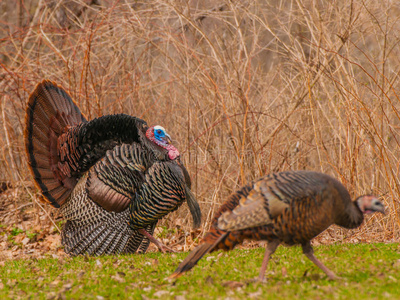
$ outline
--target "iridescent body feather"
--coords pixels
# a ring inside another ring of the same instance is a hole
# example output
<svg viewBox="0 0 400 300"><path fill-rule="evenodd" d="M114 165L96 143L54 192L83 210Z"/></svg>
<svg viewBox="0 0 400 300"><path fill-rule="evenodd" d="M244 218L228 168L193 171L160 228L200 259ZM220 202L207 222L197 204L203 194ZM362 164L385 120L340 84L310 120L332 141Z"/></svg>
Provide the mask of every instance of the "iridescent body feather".
<svg viewBox="0 0 400 300"><path fill-rule="evenodd" d="M213 218L211 228L202 241L186 258L175 271L172 277L177 277L194 267L199 260L207 253L218 250L231 250L245 239L260 240L267 240L268 244L260 273L259 279L263 280L268 260L280 243L291 245L300 244L305 255L326 273L331 280L337 278L335 274L324 266L313 254L310 240L333 224L348 228L356 228L363 222L363 213L378 211L384 213L383 204L373 196L362 196L352 201L346 188L337 180L325 174L308 171L289 171L268 175L252 182L235 192L224 202Z"/></svg>
<svg viewBox="0 0 400 300"><path fill-rule="evenodd" d="M43 195L43 200L60 209L66 222L62 234L62 243L67 253L74 255L86 253L92 255L120 253L146 252L150 238L160 249L164 246L151 236L159 219L178 208L186 200L194 219L195 228L200 225L201 212L196 200L190 190L190 178L187 171L180 161L178 151L170 142L169 136L161 126L148 127L145 121L128 115L107 115L88 122L67 93L60 87L50 81L44 81L35 88L29 99L26 114L25 142L29 166L36 184Z"/></svg>

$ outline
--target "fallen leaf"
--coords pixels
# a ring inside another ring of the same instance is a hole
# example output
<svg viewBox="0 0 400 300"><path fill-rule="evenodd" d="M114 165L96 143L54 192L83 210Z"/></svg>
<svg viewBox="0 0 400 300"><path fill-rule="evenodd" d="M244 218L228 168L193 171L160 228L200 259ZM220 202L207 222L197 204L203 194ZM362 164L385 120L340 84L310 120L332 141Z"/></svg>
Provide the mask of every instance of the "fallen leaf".
<svg viewBox="0 0 400 300"><path fill-rule="evenodd" d="M151 291L152 287L150 286L146 286L148 287L144 287L143 290L146 292Z"/></svg>
<svg viewBox="0 0 400 300"><path fill-rule="evenodd" d="M124 283L125 281L125 279L118 274L117 275L111 276L111 279L115 280L120 283Z"/></svg>
<svg viewBox="0 0 400 300"><path fill-rule="evenodd" d="M153 294L153 296L158 297L162 297L164 295L169 294L169 292L164 290L159 290L161 291L158 291Z"/></svg>
<svg viewBox="0 0 400 300"><path fill-rule="evenodd" d="M17 284L17 280L15 279L9 279L7 283L7 284L9 287L13 287Z"/></svg>
<svg viewBox="0 0 400 300"><path fill-rule="evenodd" d="M210 260L215 259L215 256L210 256L205 259L208 261L212 261Z"/></svg>
<svg viewBox="0 0 400 300"><path fill-rule="evenodd" d="M65 292L71 289L72 287L72 283L68 282L69 283L65 283L62 288L62 292Z"/></svg>
<svg viewBox="0 0 400 300"><path fill-rule="evenodd" d="M262 294L261 288L260 290L259 288L256 292L248 294L248 298L259 298Z"/></svg>
<svg viewBox="0 0 400 300"><path fill-rule="evenodd" d="M228 287L234 289L241 287L245 284L242 283L237 281L227 281L222 284L223 286Z"/></svg>
<svg viewBox="0 0 400 300"><path fill-rule="evenodd" d="M49 235L44 239L45 243L49 249L53 249L60 245L61 241L61 238L59 234L58 233L56 234Z"/></svg>
<svg viewBox="0 0 400 300"><path fill-rule="evenodd" d="M175 225L178 227L182 227L183 222L182 218L177 218L175 221Z"/></svg>
<svg viewBox="0 0 400 300"><path fill-rule="evenodd" d="M400 268L400 259L398 259L393 265L393 267L398 268Z"/></svg>
<svg viewBox="0 0 400 300"><path fill-rule="evenodd" d="M60 280L56 280L58 279L55 280L49 284L52 288L53 287L57 286L60 282Z"/></svg>
<svg viewBox="0 0 400 300"><path fill-rule="evenodd" d="M56 293L54 292L49 292L47 295L47 299L50 300L51 300L56 298Z"/></svg>
<svg viewBox="0 0 400 300"><path fill-rule="evenodd" d="M206 283L213 285L214 283L214 281L212 277L211 276L207 276L205 280Z"/></svg>

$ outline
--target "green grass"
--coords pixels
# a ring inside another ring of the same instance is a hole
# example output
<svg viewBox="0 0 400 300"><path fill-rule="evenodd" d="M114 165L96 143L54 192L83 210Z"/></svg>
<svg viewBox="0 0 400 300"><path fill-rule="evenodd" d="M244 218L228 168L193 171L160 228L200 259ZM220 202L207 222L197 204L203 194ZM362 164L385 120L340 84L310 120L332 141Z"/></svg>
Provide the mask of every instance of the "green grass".
<svg viewBox="0 0 400 300"><path fill-rule="evenodd" d="M187 253L171 254L150 253L145 255L108 256L104 257L82 257L58 259L51 258L9 261L0 267L0 299L9 298L62 299L66 298L83 299L115 299L119 298L136 299L174 299L229 298L297 299L400 299L400 246L396 244L365 244L355 245L347 244L315 247L316 255L343 280L332 282L302 254L299 247L286 248L279 247L267 270L268 283L261 283L251 280L257 276L264 252L263 248L244 250L236 250L226 253L213 253L202 259L194 269L175 281L166 279Z"/></svg>

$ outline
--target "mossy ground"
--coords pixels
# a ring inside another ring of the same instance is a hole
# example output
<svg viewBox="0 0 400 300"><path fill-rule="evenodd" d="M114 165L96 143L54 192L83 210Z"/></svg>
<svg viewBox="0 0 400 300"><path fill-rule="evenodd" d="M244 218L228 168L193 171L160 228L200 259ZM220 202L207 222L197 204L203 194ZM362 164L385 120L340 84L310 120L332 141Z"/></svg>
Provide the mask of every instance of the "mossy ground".
<svg viewBox="0 0 400 300"><path fill-rule="evenodd" d="M143 255L110 256L100 257L51 258L8 261L0 269L0 298L69 299L158 299L213 299L217 298L292 299L400 299L400 248L398 244L346 244L315 247L317 257L343 279L332 282L303 255L299 247L279 247L267 270L268 283L262 283L252 280L257 276L264 252L264 248L250 249L240 249L225 253L217 252L204 257L192 271L174 281L166 279L188 253L169 254L151 253Z"/></svg>

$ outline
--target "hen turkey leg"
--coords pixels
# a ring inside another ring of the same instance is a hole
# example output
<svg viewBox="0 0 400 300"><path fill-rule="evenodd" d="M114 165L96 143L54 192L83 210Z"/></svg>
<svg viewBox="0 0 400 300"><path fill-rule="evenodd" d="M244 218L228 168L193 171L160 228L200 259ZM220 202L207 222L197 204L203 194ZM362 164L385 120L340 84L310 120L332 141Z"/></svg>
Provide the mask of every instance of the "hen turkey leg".
<svg viewBox="0 0 400 300"><path fill-rule="evenodd" d="M303 253L317 266L323 271L324 271L331 281L332 280L336 280L341 278L337 276L330 270L320 261L315 257L313 248L312 247L309 241L307 243L302 245Z"/></svg>
<svg viewBox="0 0 400 300"><path fill-rule="evenodd" d="M157 246L162 253L171 252L176 252L176 251L169 247L168 247L159 241L150 234L144 229L139 229L138 231L146 237Z"/></svg>
<svg viewBox="0 0 400 300"><path fill-rule="evenodd" d="M270 242L269 242L267 246L260 271L258 280L263 282L266 269L267 266L271 255L275 252L276 248L279 246L280 242L279 240L274 240Z"/></svg>

